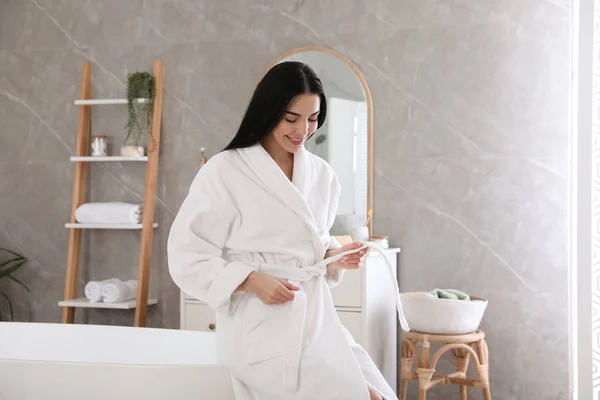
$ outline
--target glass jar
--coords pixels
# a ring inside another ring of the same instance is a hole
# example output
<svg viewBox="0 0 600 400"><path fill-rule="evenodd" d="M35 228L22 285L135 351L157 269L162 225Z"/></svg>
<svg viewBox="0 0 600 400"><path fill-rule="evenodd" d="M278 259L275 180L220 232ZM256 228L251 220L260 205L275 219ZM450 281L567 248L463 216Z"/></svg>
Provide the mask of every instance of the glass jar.
<svg viewBox="0 0 600 400"><path fill-rule="evenodd" d="M91 156L108 156L107 147L107 135L91 135Z"/></svg>

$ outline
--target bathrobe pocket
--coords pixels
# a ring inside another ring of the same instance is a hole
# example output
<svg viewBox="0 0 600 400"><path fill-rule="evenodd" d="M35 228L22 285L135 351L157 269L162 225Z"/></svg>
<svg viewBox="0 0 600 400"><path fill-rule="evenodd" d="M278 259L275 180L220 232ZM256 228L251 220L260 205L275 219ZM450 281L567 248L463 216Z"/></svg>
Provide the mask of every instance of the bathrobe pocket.
<svg viewBox="0 0 600 400"><path fill-rule="evenodd" d="M288 334L293 315L293 300L282 304L269 305L264 303L256 296L252 296L248 298L244 313L241 334L242 347L245 354L246 363L252 364L284 356L289 335Z"/></svg>

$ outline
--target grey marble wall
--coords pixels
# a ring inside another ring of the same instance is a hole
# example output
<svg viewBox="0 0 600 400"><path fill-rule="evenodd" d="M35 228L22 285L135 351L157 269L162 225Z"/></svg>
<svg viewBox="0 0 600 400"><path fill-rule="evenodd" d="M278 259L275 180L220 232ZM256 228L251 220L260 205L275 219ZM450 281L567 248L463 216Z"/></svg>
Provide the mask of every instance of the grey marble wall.
<svg viewBox="0 0 600 400"><path fill-rule="evenodd" d="M127 71L151 68L153 58L165 61L165 92L157 212L158 223L152 265L151 294L161 299L148 318L151 326L178 327L178 291L168 275L165 252L168 229L196 171L200 147L207 147L210 156L221 149L233 135L258 76L274 57L296 46L312 44L335 48L350 57L366 75L375 102L375 234L390 234L392 243L402 247L400 275L402 290L419 290L437 287L457 287L491 300L482 327L487 331L492 361L491 374L494 399L568 399L567 258L568 121L570 4L569 0L419 0L256 1L134 0L77 1L73 0L0 0L0 244L20 251L32 260L18 276L32 287L29 294L9 282L0 287L14 298L18 319L53 322L61 320L56 302L62 297L68 233L63 227L70 213L73 166L67 158L74 153L78 110L72 100L78 97L82 62L92 63L94 97L123 97ZM85 234L86 248L80 283L113 274L125 278L135 275L139 232L93 232ZM89 200L141 201L144 169L140 164L93 165L90 176ZM93 131L113 135L117 147L124 136L125 108L107 105L93 109ZM96 323L132 324L133 312L91 311L78 313L78 319ZM428 399L458 399L456 388L437 388Z"/></svg>

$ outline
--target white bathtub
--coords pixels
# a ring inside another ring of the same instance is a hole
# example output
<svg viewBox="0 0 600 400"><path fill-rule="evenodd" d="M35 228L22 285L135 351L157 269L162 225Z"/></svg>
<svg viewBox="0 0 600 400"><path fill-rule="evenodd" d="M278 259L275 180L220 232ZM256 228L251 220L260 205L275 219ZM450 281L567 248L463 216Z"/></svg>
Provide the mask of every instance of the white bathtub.
<svg viewBox="0 0 600 400"><path fill-rule="evenodd" d="M180 399L233 400L234 396L228 371L216 363L215 333L159 329L89 325L72 325L37 323L20 323L0 322L0 400L23 399Z"/></svg>

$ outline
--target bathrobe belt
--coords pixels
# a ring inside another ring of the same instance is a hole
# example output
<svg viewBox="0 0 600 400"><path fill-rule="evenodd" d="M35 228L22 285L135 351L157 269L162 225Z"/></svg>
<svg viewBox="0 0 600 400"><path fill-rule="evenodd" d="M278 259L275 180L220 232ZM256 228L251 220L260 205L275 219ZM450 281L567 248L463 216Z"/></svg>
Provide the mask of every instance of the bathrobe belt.
<svg viewBox="0 0 600 400"><path fill-rule="evenodd" d="M381 254L385 261L394 290L394 297L396 301L399 318L402 329L409 332L409 327L402 310L398 286L392 266L384 250L376 244L371 242L365 242L363 246L357 249L347 251L321 261L312 266L293 268L286 266L267 264L261 264L261 272L268 273L283 279L287 279L290 283L297 284L308 281L317 277L326 275L327 265L336 261L349 254L355 253L366 248L371 248ZM294 296L287 335L288 339L284 356L284 386L287 391L294 391L298 388L299 370L307 307L307 300L306 293L302 291L297 291Z"/></svg>

